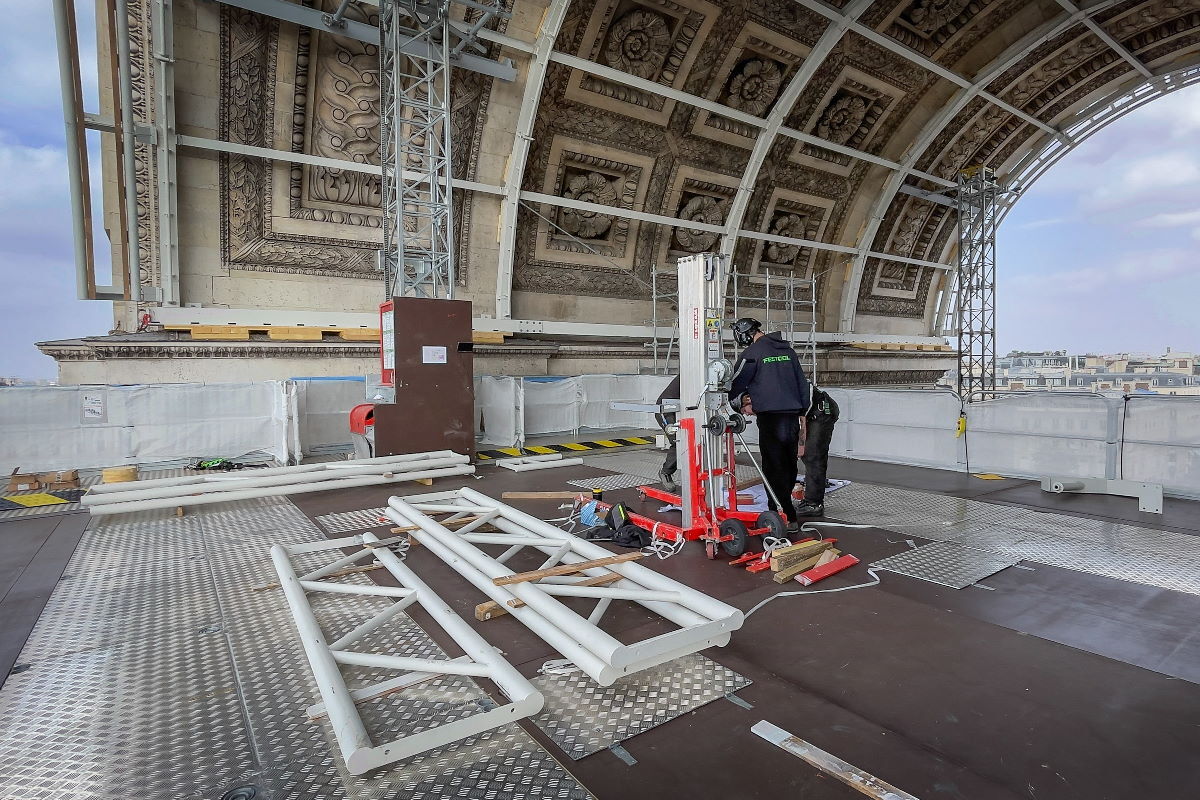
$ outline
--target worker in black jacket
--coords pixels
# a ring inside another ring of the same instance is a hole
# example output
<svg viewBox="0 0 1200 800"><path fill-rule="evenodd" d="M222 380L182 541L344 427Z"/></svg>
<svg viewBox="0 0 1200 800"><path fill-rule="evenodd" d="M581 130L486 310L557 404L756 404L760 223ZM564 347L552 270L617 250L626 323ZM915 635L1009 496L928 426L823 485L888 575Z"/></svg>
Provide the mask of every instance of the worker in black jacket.
<svg viewBox="0 0 1200 800"><path fill-rule="evenodd" d="M800 417L807 411L810 394L809 384L793 348L778 333L764 334L759 321L742 317L733 324L734 340L745 349L736 363L729 395L731 407L755 414L759 433L759 446L764 476L769 488L768 507L781 513L790 527L795 528L797 514L791 496L797 477L797 458L800 436ZM776 497L783 508L777 508Z"/></svg>
<svg viewBox="0 0 1200 800"><path fill-rule="evenodd" d="M840 415L838 404L825 392L810 383L810 399L807 413L801 418L802 442L798 454L804 466L805 478L804 500L796 510L799 517L824 517L824 498L826 489L829 449L835 425Z"/></svg>

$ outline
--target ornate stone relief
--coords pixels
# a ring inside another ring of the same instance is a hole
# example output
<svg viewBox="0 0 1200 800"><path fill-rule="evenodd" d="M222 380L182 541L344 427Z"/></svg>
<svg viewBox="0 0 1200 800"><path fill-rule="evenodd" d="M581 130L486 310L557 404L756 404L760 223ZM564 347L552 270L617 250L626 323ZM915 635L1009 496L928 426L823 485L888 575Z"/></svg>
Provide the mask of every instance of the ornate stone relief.
<svg viewBox="0 0 1200 800"><path fill-rule="evenodd" d="M374 45L273 22L251 13L226 7L222 9L220 126L222 139L369 164L378 164L379 124L378 52ZM376 251L381 243L380 178L364 173L227 155L221 157L222 253L227 268L376 279ZM490 80L479 81L470 73L456 74L451 103L461 109L454 119L455 174L465 178L473 171L482 119L486 112ZM459 283L466 282L471 196L457 192L456 221ZM351 5L347 12L362 22L377 23L377 17ZM337 6L336 0L318 0L318 7L329 10ZM465 103L475 108L475 113L460 113Z"/></svg>
<svg viewBox="0 0 1200 800"><path fill-rule="evenodd" d="M134 140L134 165L138 230L137 242L140 268L139 280L141 284L159 283L159 270L157 229L157 169L152 145ZM128 5L133 118L137 123L150 124L153 120L153 107L150 100L154 93L154 71L147 55L147 44L150 39L150 3L146 0L132 0Z"/></svg>
<svg viewBox="0 0 1200 800"><path fill-rule="evenodd" d="M905 94L896 87L850 67L845 67L817 104L802 127L805 132L837 144L868 151L888 117L891 107ZM795 161L844 175L850 174L858 162L850 157L799 142L793 148L792 157Z"/></svg>
<svg viewBox="0 0 1200 800"><path fill-rule="evenodd" d="M755 22L747 22L731 44L724 59L709 79L710 86L704 94L706 98L756 117L764 117L769 114L780 93L810 48L806 45L775 32ZM743 147L751 148L758 133L758 127L702 110L697 109L690 133Z"/></svg>
<svg viewBox="0 0 1200 800"><path fill-rule="evenodd" d="M704 2L679 3L672 0L602 0L593 11L575 52L582 57L640 78L676 88L680 87L694 60L699 46L717 17L718 7ZM674 102L664 97L576 70L571 75L566 94L568 99L635 116L639 119L666 125L674 108Z"/></svg>
<svg viewBox="0 0 1200 800"><path fill-rule="evenodd" d="M579 140L556 136L549 154L550 161L558 167L547 175L541 190L545 193L583 202L629 209L642 207L654 159L634 153L621 153ZM564 270L570 270L572 264L599 266L608 270L631 270L634 262L634 245L639 227L638 221L589 209L581 209L547 206L540 207L536 225L537 237L534 258L539 263L559 262Z"/></svg>
<svg viewBox="0 0 1200 800"><path fill-rule="evenodd" d="M708 172L689 166L676 166L668 180L668 189L662 205L668 215L710 225L724 225L730 202L738 184L738 178ZM678 257L711 250L717 245L719 233L711 231L677 226L659 231L656 261L660 268L670 268Z"/></svg>
<svg viewBox="0 0 1200 800"><path fill-rule="evenodd" d="M984 0L912 0L900 7L898 12L885 32L906 45L927 55L932 55L943 47L973 21L989 3Z"/></svg>
<svg viewBox="0 0 1200 800"><path fill-rule="evenodd" d="M832 199L775 188L772 192L768 203L760 210L754 222L755 229L777 236L824 242L828 222L836 202ZM755 241L750 263L754 272L787 270L801 277L812 275L818 251L798 245L778 242Z"/></svg>

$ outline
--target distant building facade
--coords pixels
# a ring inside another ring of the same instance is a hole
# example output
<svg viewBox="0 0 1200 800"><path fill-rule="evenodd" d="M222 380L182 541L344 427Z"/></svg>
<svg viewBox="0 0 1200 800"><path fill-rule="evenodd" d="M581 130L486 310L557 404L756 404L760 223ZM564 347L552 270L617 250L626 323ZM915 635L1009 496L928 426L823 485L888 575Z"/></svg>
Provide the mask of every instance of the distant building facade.
<svg viewBox="0 0 1200 800"><path fill-rule="evenodd" d="M1062 351L1025 352L1015 351L998 360L998 388L1006 391L1045 390L1131 393L1139 392L1176 395L1200 395L1200 358L1193 352L1174 352L1168 347L1163 355L1124 353L1108 355L1087 354L1077 355Z"/></svg>

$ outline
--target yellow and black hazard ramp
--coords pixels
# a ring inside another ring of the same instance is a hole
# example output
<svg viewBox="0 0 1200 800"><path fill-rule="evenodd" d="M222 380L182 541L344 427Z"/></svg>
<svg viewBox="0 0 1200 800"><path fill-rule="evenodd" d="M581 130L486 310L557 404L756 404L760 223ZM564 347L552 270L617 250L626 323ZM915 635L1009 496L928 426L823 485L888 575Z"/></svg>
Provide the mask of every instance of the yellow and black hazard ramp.
<svg viewBox="0 0 1200 800"><path fill-rule="evenodd" d="M481 461L535 455L604 450L623 447L649 445L654 443L653 438L639 437L624 437L615 439L540 445L532 445L522 448L501 448L476 452L476 458Z"/></svg>

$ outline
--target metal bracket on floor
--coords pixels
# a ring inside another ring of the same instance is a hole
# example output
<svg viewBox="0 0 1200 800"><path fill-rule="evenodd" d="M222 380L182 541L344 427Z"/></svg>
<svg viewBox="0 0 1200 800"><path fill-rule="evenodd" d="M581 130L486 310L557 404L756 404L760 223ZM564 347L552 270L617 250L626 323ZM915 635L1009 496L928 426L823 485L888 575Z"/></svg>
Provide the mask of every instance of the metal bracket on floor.
<svg viewBox="0 0 1200 800"><path fill-rule="evenodd" d="M420 579L372 533L357 536L297 545L275 545L270 552L323 702L309 709L310 718L327 717L349 772L355 775L536 714L545 703L541 693ZM419 732L376 745L367 731L355 705L443 675L485 677L494 682L511 702L481 713L427 728ZM412 603L418 603L467 655L456 659L438 659L374 652L361 644L363 639L395 618ZM386 598L396 601L329 644L306 596L310 591ZM374 557L384 566L401 587L326 581L321 580L357 561ZM399 677L350 691L340 671L340 664L402 671ZM297 576L290 557L332 551L336 559L306 574ZM346 556L343 550L355 547L362 548Z"/></svg>
<svg viewBox="0 0 1200 800"><path fill-rule="evenodd" d="M546 469L583 464L583 460L579 458L564 458L560 452L555 454L533 455L496 460L492 462L497 466L518 472Z"/></svg>
<svg viewBox="0 0 1200 800"><path fill-rule="evenodd" d="M1093 478L1066 478L1044 477L1041 482L1041 490L1052 493L1105 494L1114 496L1135 497L1139 500L1139 511L1148 513L1163 514L1163 490L1162 485L1134 481Z"/></svg>

